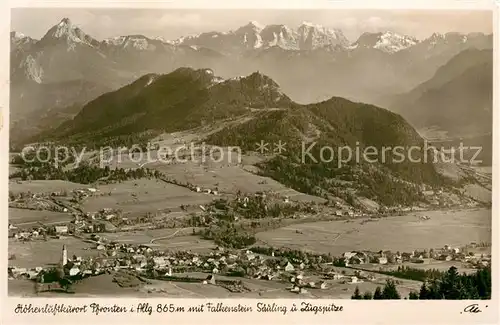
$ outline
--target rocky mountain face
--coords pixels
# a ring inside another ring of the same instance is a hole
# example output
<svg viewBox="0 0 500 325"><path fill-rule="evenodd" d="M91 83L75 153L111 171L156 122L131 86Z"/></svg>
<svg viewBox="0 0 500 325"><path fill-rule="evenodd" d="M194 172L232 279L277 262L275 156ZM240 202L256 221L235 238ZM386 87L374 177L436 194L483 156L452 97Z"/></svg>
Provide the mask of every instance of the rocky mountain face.
<svg viewBox="0 0 500 325"><path fill-rule="evenodd" d="M386 32L384 33L363 33L353 45L349 48L353 49L360 48L377 49L387 53L395 53L399 51L403 50L415 45L419 42L416 38L410 36L404 35L400 35L396 33L390 32Z"/></svg>
<svg viewBox="0 0 500 325"><path fill-rule="evenodd" d="M212 49L219 52L226 53L240 53L247 50L254 49L263 49L275 46L289 50L312 50L331 45L348 45L348 40L340 30L326 28L322 26L306 22L302 23L296 30L284 25L269 25L265 26L253 21L233 31L225 32L212 32L180 38L172 43L176 44L193 45Z"/></svg>

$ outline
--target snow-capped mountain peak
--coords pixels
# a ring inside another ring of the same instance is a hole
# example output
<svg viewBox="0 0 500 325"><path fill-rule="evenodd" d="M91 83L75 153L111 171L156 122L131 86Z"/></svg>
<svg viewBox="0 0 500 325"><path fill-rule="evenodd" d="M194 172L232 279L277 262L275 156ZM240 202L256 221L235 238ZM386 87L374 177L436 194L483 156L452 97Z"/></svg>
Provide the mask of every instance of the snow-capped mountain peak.
<svg viewBox="0 0 500 325"><path fill-rule="evenodd" d="M217 51L225 52L242 51L250 49L266 48L277 46L289 50L308 50L325 47L331 45L337 45L348 46L348 41L341 31L337 29L326 28L322 26L307 22L302 23L297 29L293 29L281 24L263 25L255 21L250 22L232 31L226 32L215 32L203 33L196 36L182 37L177 40L172 42L173 44L194 45L210 48Z"/></svg>
<svg viewBox="0 0 500 325"><path fill-rule="evenodd" d="M252 29L260 32L261 30L265 28L265 25L263 25L259 23L256 21L252 20L246 25L242 27L239 28L250 28Z"/></svg>
<svg viewBox="0 0 500 325"><path fill-rule="evenodd" d="M258 48L262 47L263 43L262 38L260 34L265 27L261 25L255 21L250 21L248 24L237 29L234 33L239 40L242 41L244 48Z"/></svg>
<svg viewBox="0 0 500 325"><path fill-rule="evenodd" d="M419 42L416 38L410 36L398 34L390 31L374 33L363 33L354 44L351 45L351 49L354 48L370 48L377 49L384 52L389 53L395 53L399 51L403 50L409 47L413 46Z"/></svg>
<svg viewBox="0 0 500 325"><path fill-rule="evenodd" d="M145 36L141 35L128 35L126 36L119 36L110 38L103 40L102 44L106 46L111 46L118 47L123 49L127 49L131 48L137 50L154 50L156 47L151 43L155 40L150 39ZM156 40L156 42L163 42L160 40Z"/></svg>
<svg viewBox="0 0 500 325"><path fill-rule="evenodd" d="M26 35L22 33L14 31L12 31L10 35L11 37L11 39L22 39L26 37Z"/></svg>
<svg viewBox="0 0 500 325"><path fill-rule="evenodd" d="M262 30L261 35L263 40L266 47L278 46L284 49L298 50L298 33L285 25L268 25Z"/></svg>
<svg viewBox="0 0 500 325"><path fill-rule="evenodd" d="M41 40L41 42L46 43L53 43L61 40L67 42L70 48L73 48L75 43L84 44L93 47L99 44L97 41L85 33L78 27L71 22L69 18L63 18L59 23L48 30Z"/></svg>
<svg viewBox="0 0 500 325"><path fill-rule="evenodd" d="M300 24L299 28L316 28L321 29L324 27L318 24L315 24L309 21L304 21Z"/></svg>
<svg viewBox="0 0 500 325"><path fill-rule="evenodd" d="M30 49L32 45L33 45L38 41L22 33L14 31L13 30L10 34L11 47L17 49L21 49L25 50Z"/></svg>
<svg viewBox="0 0 500 325"><path fill-rule="evenodd" d="M341 31L337 29L327 28L323 26L305 21L298 27L297 31L299 39L299 47L302 49L312 49L319 48L332 45L348 45L348 40Z"/></svg>
<svg viewBox="0 0 500 325"><path fill-rule="evenodd" d="M386 32L381 34L378 41L374 46L374 48L379 49L386 52L394 53L414 45L418 43L418 41L416 38L405 35L402 35L391 32Z"/></svg>

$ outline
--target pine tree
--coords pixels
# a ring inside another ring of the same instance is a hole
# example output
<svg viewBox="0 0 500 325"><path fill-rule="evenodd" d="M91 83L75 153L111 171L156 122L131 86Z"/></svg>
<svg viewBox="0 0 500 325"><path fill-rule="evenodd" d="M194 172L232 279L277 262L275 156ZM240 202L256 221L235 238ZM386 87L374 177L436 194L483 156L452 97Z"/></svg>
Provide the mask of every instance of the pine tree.
<svg viewBox="0 0 500 325"><path fill-rule="evenodd" d="M441 281L439 293L446 299L453 300L461 299L461 285L458 272L456 267L452 266L446 273L443 277L443 280Z"/></svg>
<svg viewBox="0 0 500 325"><path fill-rule="evenodd" d="M383 299L401 299L401 298L398 292L395 284L393 280L388 279L384 287L382 294Z"/></svg>
<svg viewBox="0 0 500 325"><path fill-rule="evenodd" d="M409 294L408 299L413 300L418 300L419 298L419 294L417 292L411 291Z"/></svg>
<svg viewBox="0 0 500 325"><path fill-rule="evenodd" d="M374 297L372 297L372 293L368 291L366 291L363 295L363 299L366 300L370 300Z"/></svg>
<svg viewBox="0 0 500 325"><path fill-rule="evenodd" d="M351 297L351 299L355 299L357 300L362 299L362 296L360 294L359 288L360 287L356 286L354 293Z"/></svg>
<svg viewBox="0 0 500 325"><path fill-rule="evenodd" d="M427 288L426 283L424 282L421 287L419 295L419 299L424 300L429 299L429 292Z"/></svg>
<svg viewBox="0 0 500 325"><path fill-rule="evenodd" d="M383 299L382 291L380 287L377 287L374 293L373 298L375 300L379 300Z"/></svg>

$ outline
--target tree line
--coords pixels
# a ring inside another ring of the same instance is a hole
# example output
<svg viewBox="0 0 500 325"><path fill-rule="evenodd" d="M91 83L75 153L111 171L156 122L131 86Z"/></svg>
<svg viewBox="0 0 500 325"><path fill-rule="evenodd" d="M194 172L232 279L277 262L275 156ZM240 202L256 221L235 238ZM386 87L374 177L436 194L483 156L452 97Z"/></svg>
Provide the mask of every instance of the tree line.
<svg viewBox="0 0 500 325"><path fill-rule="evenodd" d="M414 300L456 300L479 299L491 299L491 267L486 267L479 269L474 274L459 274L457 268L453 266L447 271L443 272L439 275L425 280L421 287L419 292L411 291L407 299ZM401 296L397 289L396 283L389 278L383 288L377 287L373 294L368 291L363 294L360 293L359 287L357 287L350 299L401 299ZM433 275L437 275L434 271Z"/></svg>

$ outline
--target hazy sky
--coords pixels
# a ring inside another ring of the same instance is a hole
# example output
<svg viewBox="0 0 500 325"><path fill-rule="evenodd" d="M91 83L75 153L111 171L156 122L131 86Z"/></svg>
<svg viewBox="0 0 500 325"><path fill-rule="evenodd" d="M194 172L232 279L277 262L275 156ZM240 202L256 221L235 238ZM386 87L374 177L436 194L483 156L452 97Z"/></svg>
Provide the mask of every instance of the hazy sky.
<svg viewBox="0 0 500 325"><path fill-rule="evenodd" d="M253 20L263 24L285 24L295 29L302 21L308 21L328 27L340 28L352 42L363 32L392 31L410 35L422 39L434 33L459 32L465 33L474 32L492 33L492 13L484 11L452 11L354 10L228 10L117 9L61 9L57 8L43 9L12 9L12 30L18 31L35 38L41 38L50 27L58 23L62 18L66 17L88 34L99 40L114 36L133 34L142 34L149 37L161 36L166 39L175 39L181 36L210 31L230 31Z"/></svg>

